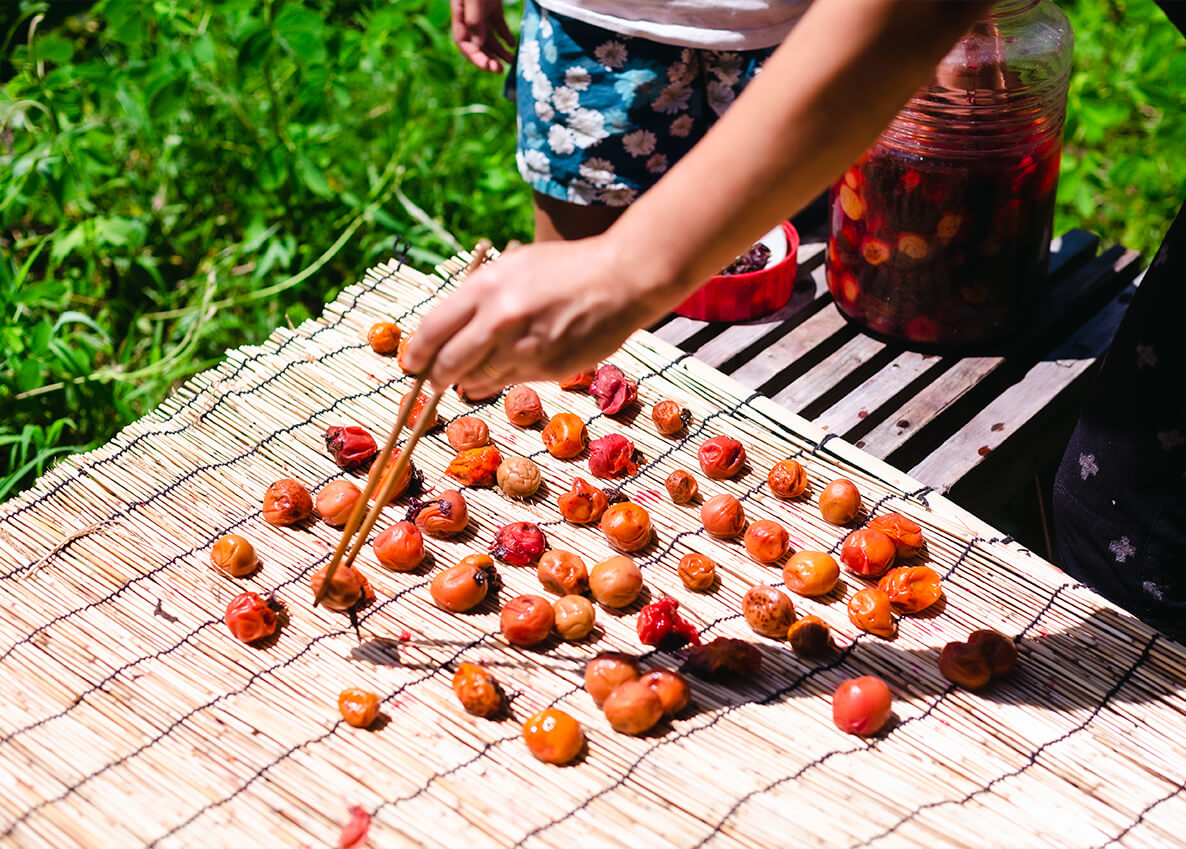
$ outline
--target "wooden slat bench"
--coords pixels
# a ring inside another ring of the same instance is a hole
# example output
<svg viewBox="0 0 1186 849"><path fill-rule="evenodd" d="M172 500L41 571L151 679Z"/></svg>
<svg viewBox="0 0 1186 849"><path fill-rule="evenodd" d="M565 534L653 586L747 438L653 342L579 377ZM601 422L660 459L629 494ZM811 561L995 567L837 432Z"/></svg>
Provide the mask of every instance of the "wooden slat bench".
<svg viewBox="0 0 1186 849"><path fill-rule="evenodd" d="M672 315L652 329L660 337L838 435L949 496L971 511L982 515L996 509L1060 453L1087 392L1098 359L1107 348L1136 284L1140 255L1118 246L1097 255L1099 239L1083 230L1073 230L1053 241L1049 271L1051 291L1028 325L994 355L961 357L917 353L861 334L834 308L824 280L822 240L805 241L799 252L799 273L793 297L782 310L761 319L737 324L709 323Z"/></svg>

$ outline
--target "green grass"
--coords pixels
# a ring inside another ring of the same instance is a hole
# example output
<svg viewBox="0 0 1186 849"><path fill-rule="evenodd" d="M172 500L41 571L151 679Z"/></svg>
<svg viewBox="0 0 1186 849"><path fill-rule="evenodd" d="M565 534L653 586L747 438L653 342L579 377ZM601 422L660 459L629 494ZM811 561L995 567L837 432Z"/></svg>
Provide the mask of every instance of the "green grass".
<svg viewBox="0 0 1186 849"><path fill-rule="evenodd" d="M1120 243L1139 250L1151 258L1179 207L1186 198L1186 173L1179 164L1186 147L1186 42L1151 0L1078 0L1061 4L1076 28L1075 67L1071 87L1056 220L1056 233L1078 225L1101 234L1106 243Z"/></svg>
<svg viewBox="0 0 1186 849"><path fill-rule="evenodd" d="M198 4L158 0L99 0L90 12L4 49L15 70L0 95L0 499L27 484L58 454L94 445L157 404L175 383L215 362L224 349L258 341L279 323L302 321L373 263L390 255L398 235L415 245L414 260L432 262L485 234L499 241L529 235L529 201L513 172L513 109L501 96L501 80L465 68L448 35L447 2L294 2L235 0ZM26 22L47 8L45 3L22 2Z"/></svg>
<svg viewBox="0 0 1186 849"><path fill-rule="evenodd" d="M215 362L225 349L261 340L274 326L314 314L367 267L388 256L398 235L414 244L413 259L425 264L449 253L485 234L498 242L530 236L529 196L513 169L513 109L501 96L502 80L465 66L448 37L448 4L442 0L280 0L102 0L66 5L22 0L0 7L0 215L0 500L25 487L63 453L95 446L160 402L172 386ZM1082 0L1066 6L1079 34L1057 229L1082 226L1149 253L1185 192L1186 175L1174 170L1175 154L1186 148L1186 95L1169 81L1186 79L1183 45L1149 0Z"/></svg>

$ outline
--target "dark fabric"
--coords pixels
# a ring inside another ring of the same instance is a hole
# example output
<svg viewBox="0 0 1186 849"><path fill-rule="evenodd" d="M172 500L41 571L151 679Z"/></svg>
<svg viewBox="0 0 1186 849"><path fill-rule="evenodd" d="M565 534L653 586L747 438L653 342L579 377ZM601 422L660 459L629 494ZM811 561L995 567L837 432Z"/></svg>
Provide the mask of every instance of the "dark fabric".
<svg viewBox="0 0 1186 849"><path fill-rule="evenodd" d="M1186 345L1181 322L1186 313L1186 208L1182 206L1125 315L1061 463L1055 482L1053 504L1056 536L1062 569L1138 616L1186 643ZM1186 33L1186 2L1158 0L1158 4L1178 30Z"/></svg>
<svg viewBox="0 0 1186 849"><path fill-rule="evenodd" d="M1186 206L1178 214L1125 315L1061 463L1054 490L1054 519L1062 568L1129 611L1182 640L1186 640L1186 348L1182 320L1186 313Z"/></svg>

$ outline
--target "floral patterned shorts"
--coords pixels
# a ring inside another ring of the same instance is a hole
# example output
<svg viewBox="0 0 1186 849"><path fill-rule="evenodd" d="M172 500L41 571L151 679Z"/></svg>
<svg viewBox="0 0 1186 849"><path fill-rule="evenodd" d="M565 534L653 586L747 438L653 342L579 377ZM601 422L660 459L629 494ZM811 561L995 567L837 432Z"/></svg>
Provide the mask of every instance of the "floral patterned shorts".
<svg viewBox="0 0 1186 849"><path fill-rule="evenodd" d="M540 193L581 205L626 206L651 186L698 141L756 74L774 48L740 52L720 52L680 47L618 34L540 9L533 0L526 0L516 67L508 82L508 95L518 103L517 165L524 179Z"/></svg>

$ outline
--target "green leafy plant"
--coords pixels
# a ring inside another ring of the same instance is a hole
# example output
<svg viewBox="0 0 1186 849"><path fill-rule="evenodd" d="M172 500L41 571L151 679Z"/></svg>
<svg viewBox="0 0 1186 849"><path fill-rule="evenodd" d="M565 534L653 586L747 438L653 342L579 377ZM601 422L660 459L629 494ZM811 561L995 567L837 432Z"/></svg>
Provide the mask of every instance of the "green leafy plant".
<svg viewBox="0 0 1186 849"><path fill-rule="evenodd" d="M501 97L501 80L466 68L448 35L447 2L238 0L183 5L167 0L102 0L49 30L43 25L51 4L24 0L0 22L10 74L0 96L0 498L29 482L55 455L93 445L157 404L172 385L215 362L224 349L261 340L275 325L308 317L405 238L418 262L433 262L486 234L500 242L528 235L530 197L513 176L513 108Z"/></svg>
<svg viewBox="0 0 1186 849"><path fill-rule="evenodd" d="M1056 232L1081 226L1101 234L1106 242L1121 243L1152 256L1182 202L1186 199L1186 175L1179 166L1180 152L1186 148L1186 43L1151 0L1079 0L1062 4L1076 32L1075 57L1060 180Z"/></svg>

